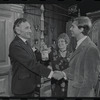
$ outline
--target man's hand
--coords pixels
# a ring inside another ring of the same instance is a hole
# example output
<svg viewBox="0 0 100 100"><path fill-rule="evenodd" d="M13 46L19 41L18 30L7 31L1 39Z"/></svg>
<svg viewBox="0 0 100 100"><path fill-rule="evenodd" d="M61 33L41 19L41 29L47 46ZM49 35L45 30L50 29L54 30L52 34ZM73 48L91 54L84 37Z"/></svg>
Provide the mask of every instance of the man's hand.
<svg viewBox="0 0 100 100"><path fill-rule="evenodd" d="M51 70L53 70L52 67L53 66L48 65L47 69L48 68Z"/></svg>
<svg viewBox="0 0 100 100"><path fill-rule="evenodd" d="M63 78L64 78L64 74L60 71L54 71L54 72L52 76L53 78L59 80Z"/></svg>

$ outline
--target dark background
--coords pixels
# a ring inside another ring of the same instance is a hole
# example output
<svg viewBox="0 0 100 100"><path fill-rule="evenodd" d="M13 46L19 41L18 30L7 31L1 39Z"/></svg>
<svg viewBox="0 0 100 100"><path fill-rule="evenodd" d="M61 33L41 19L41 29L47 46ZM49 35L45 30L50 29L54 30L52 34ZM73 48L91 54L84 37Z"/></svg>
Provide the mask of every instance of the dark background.
<svg viewBox="0 0 100 100"><path fill-rule="evenodd" d="M55 4L66 9L68 9L68 7L70 7L72 5L77 4L77 6L80 10L81 15L86 15L86 13L91 12L97 11L100 10L100 1L98 0L0 0L0 3L7 3L5 4L10 3L19 3L28 4L32 4L33 2L33 4L37 3L46 4Z"/></svg>
<svg viewBox="0 0 100 100"><path fill-rule="evenodd" d="M70 7L72 5L77 4L77 6L80 10L81 15L86 15L86 13L90 12L99 11L100 9L100 1L98 0L63 0L63 2L62 0L60 4L58 1L58 4L56 4L66 9L68 9L68 7Z"/></svg>

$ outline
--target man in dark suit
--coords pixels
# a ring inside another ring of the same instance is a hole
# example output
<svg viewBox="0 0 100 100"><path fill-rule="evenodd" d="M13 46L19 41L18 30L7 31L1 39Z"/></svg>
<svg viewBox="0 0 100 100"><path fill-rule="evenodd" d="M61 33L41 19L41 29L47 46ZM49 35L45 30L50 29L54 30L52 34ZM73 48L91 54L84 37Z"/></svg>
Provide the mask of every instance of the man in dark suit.
<svg viewBox="0 0 100 100"><path fill-rule="evenodd" d="M37 62L35 55L31 47L27 41L29 38L30 40L31 34L30 36L31 32L31 27L27 20L23 18L18 18L14 23L13 29L16 35L14 39L11 43L9 47L9 56L11 61L12 69L12 81L11 86L12 92L14 95L15 96L19 96L17 97L24 96L22 97L30 96L34 96L35 90L37 86L39 83L38 84L38 79L42 76L49 78L50 78L54 75L52 71L44 66L38 63Z"/></svg>

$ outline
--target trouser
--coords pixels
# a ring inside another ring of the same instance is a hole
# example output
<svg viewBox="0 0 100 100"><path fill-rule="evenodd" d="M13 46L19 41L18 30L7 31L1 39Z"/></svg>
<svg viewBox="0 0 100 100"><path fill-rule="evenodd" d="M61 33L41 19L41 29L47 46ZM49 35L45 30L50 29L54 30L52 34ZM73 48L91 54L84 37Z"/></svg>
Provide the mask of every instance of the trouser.
<svg viewBox="0 0 100 100"><path fill-rule="evenodd" d="M34 92L30 92L32 93L22 94L14 94L14 97L35 97L34 94L35 96Z"/></svg>
<svg viewBox="0 0 100 100"><path fill-rule="evenodd" d="M40 87L35 87L37 88L33 91L29 93L23 94L14 94L14 97L40 97Z"/></svg>

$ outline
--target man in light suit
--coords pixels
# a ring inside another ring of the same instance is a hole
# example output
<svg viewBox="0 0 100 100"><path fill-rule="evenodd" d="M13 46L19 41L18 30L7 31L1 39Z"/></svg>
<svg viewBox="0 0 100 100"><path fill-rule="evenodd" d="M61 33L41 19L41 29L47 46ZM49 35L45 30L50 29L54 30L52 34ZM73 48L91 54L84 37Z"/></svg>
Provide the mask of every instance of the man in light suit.
<svg viewBox="0 0 100 100"><path fill-rule="evenodd" d="M14 23L13 29L15 34L16 34L15 38L14 39L11 43L9 47L9 56L11 61L12 67L12 81L11 85L12 93L15 95L13 96L21 97L19 96L24 97L30 97L34 96L36 87L40 84L38 80L39 80L41 76L43 76L49 78L53 77L53 71L52 71L44 66L38 63L36 59L35 55L31 47L27 41L29 38L30 40L31 34L30 36L31 32L31 27L27 20L23 18L18 18Z"/></svg>
<svg viewBox="0 0 100 100"><path fill-rule="evenodd" d="M96 85L98 79L98 75L99 73L98 66L100 65L99 61L100 62L99 52L96 46L87 35L88 35L88 32L91 27L92 26L91 21L88 17L83 17L85 16L81 17L75 18L70 29L72 34L72 36L74 36L77 40L77 44L76 49L70 58L69 64L69 68L63 71L64 76L66 76L69 81L68 82L68 97L94 97L94 89Z"/></svg>
<svg viewBox="0 0 100 100"><path fill-rule="evenodd" d="M87 17L79 17L75 19L72 24L71 28L70 29L73 37L74 36L77 40L77 44L76 49L71 58L70 59L70 65L69 63L70 69L65 71L67 77L68 75L69 77L69 81L68 92L68 96L71 97L93 97L94 95L94 88L96 85L98 77L99 71L98 72L98 67L100 63L98 62L100 61L99 52L96 46L87 35L88 35L88 32L92 25L91 20Z"/></svg>

